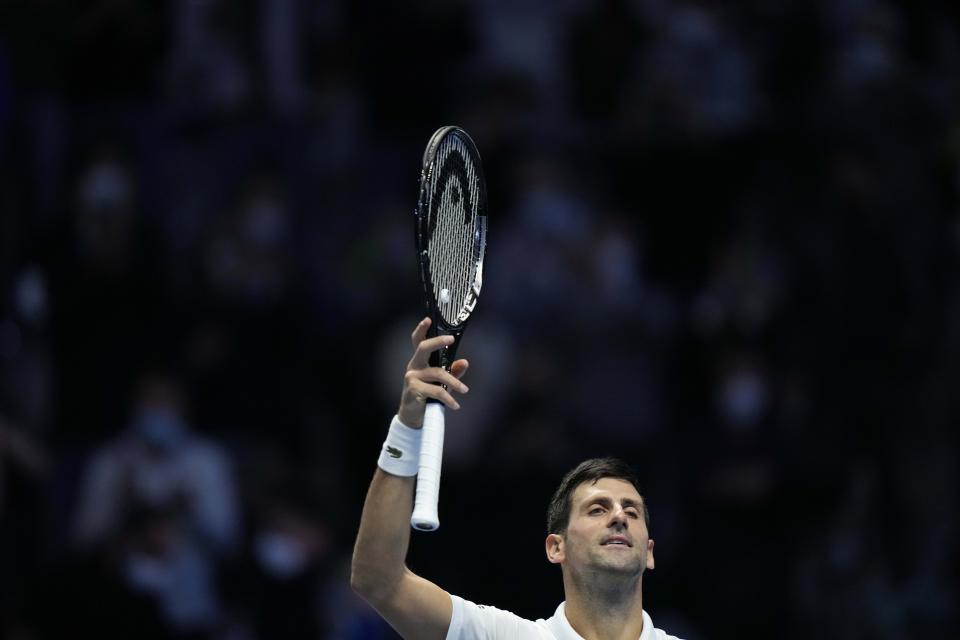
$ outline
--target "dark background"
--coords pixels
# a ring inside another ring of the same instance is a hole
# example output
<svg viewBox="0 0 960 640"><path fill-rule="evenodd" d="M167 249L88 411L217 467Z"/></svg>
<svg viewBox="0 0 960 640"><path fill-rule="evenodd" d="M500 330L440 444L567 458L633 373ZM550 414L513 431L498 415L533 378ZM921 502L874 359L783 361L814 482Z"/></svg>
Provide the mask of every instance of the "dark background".
<svg viewBox="0 0 960 640"><path fill-rule="evenodd" d="M644 605L658 626L683 638L948 638L956 635L958 584L957 462L960 216L960 15L954 2L633 0L307 1L1 0L0 22L0 625L9 638L128 637L244 639L393 637L347 586L349 557L363 496L395 404L419 306L411 218L423 147L437 126L456 123L470 131L483 156L490 194L490 242L482 300L460 352L473 361L465 407L449 418L439 533L414 536L410 566L455 594L533 618L549 617L562 597L560 574L542 555L546 501L565 470L589 455L618 454L637 467L652 516L658 568L646 576Z"/></svg>

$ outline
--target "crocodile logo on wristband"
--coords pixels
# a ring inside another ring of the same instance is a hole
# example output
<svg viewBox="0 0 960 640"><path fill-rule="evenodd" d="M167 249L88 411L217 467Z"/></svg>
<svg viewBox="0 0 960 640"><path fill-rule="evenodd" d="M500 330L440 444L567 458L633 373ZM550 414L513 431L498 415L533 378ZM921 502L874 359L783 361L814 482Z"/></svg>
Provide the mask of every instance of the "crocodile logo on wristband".
<svg viewBox="0 0 960 640"><path fill-rule="evenodd" d="M387 446L386 449L388 454L393 458L397 459L401 458L403 454L401 450L391 446Z"/></svg>

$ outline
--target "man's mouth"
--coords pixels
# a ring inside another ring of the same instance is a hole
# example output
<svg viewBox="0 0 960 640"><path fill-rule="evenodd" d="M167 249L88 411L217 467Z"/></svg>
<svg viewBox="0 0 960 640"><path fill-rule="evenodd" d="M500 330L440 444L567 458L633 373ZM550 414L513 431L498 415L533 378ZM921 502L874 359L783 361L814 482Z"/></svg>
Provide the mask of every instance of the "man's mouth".
<svg viewBox="0 0 960 640"><path fill-rule="evenodd" d="M632 545L626 537L622 536L613 536L608 538L602 542L602 546L614 545L619 546L632 547Z"/></svg>

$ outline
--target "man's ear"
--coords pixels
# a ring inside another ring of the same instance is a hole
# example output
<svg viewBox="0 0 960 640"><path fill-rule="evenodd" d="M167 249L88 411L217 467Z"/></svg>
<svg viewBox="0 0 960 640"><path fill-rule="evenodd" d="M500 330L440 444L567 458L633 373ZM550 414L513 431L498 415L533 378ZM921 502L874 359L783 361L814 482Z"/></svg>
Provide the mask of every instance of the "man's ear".
<svg viewBox="0 0 960 640"><path fill-rule="evenodd" d="M545 544L546 554L549 562L555 564L561 564L565 559L565 545L563 536L556 534L550 534L546 537Z"/></svg>
<svg viewBox="0 0 960 640"><path fill-rule="evenodd" d="M647 544L647 548L646 569L651 570L655 569L654 552L654 544L655 544L653 539L649 539Z"/></svg>

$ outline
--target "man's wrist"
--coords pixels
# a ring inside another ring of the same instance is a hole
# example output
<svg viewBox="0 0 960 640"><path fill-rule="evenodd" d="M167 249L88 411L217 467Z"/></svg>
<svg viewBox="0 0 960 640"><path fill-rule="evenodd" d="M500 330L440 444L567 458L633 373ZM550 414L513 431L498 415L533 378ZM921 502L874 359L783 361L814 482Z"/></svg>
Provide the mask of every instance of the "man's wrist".
<svg viewBox="0 0 960 640"><path fill-rule="evenodd" d="M398 416L393 417L387 437L382 446L378 466L389 474L404 477L412 477L418 474L422 429L409 427Z"/></svg>
<svg viewBox="0 0 960 640"><path fill-rule="evenodd" d="M404 411L404 407L401 407L396 414L396 418L405 426L409 428L418 430L422 428L424 411L422 407L420 407L420 411L408 412Z"/></svg>

